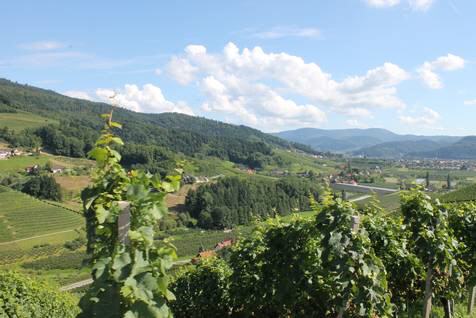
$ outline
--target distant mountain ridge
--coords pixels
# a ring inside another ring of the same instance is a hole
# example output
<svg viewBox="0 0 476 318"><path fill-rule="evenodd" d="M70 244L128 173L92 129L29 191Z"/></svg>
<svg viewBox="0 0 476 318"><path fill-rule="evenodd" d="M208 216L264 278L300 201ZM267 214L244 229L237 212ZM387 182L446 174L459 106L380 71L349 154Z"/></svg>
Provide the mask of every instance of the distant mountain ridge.
<svg viewBox="0 0 476 318"><path fill-rule="evenodd" d="M292 141L308 145L318 151L326 151L342 153L357 156L362 156L378 158L430 158L453 159L476 159L476 137L437 136L431 136L413 135L409 134L403 135L397 134L385 129L380 128L360 129L334 129L330 130L310 128L304 128L293 130L280 132L273 135Z"/></svg>

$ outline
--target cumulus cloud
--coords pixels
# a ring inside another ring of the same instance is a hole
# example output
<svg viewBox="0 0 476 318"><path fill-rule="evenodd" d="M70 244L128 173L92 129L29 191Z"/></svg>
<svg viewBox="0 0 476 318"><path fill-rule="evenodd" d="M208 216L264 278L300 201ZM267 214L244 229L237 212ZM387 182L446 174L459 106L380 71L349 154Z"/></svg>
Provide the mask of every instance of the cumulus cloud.
<svg viewBox="0 0 476 318"><path fill-rule="evenodd" d="M429 126L435 124L440 118L441 117L439 113L430 108L426 107L424 107L423 111L420 116L400 116L400 121L405 124L412 125L418 125Z"/></svg>
<svg viewBox="0 0 476 318"><path fill-rule="evenodd" d="M117 105L137 112L151 113L172 112L185 113L193 116L193 112L191 108L183 102L176 103L166 100L160 88L152 84L147 84L143 85L142 89L136 85L130 84L126 84L123 89L116 91L109 89L105 89L101 88L96 90L96 95L103 101L111 103L111 97L115 95L114 99Z"/></svg>
<svg viewBox="0 0 476 318"><path fill-rule="evenodd" d="M310 27L297 27L282 26L278 27L275 27L269 30L254 32L251 36L262 39L277 39L290 37L307 38L318 38L321 33L318 28Z"/></svg>
<svg viewBox="0 0 476 318"><path fill-rule="evenodd" d="M24 43L20 45L20 48L29 50L40 51L44 51L60 49L61 49L67 46L63 43L55 41L37 41L39 42Z"/></svg>
<svg viewBox="0 0 476 318"><path fill-rule="evenodd" d="M465 60L458 56L451 54L447 54L446 56L442 56L433 61L429 62L425 62L416 70L419 76L426 86L432 89L439 89L443 87L443 84L440 77L436 71L442 70L443 71L452 71L464 68L465 64Z"/></svg>
<svg viewBox="0 0 476 318"><path fill-rule="evenodd" d="M366 0L367 4L371 6L380 8L385 7L390 7L398 5L400 2L400 0Z"/></svg>
<svg viewBox="0 0 476 318"><path fill-rule="evenodd" d="M235 44L229 42L221 53L210 54L204 46L198 45L187 46L183 55L173 57L167 66L169 74L178 82L184 85L196 82L205 98L202 107L205 111L221 113L228 116L234 114L244 123L254 125L264 122L289 126L303 123L316 125L326 120L324 108L352 116L370 116L372 108L389 108L402 109L406 106L397 96L396 85L409 78L408 73L397 65L388 62L368 71L364 75L350 76L339 82L335 80L316 63L306 63L301 57L284 53L267 53L260 47L239 49ZM279 127L267 127L264 129L276 129ZM295 102L296 98L305 102Z"/></svg>
<svg viewBox="0 0 476 318"><path fill-rule="evenodd" d="M86 92L77 90L68 90L70 91L66 91L62 94L64 95L75 98L87 100L91 101L95 100Z"/></svg>

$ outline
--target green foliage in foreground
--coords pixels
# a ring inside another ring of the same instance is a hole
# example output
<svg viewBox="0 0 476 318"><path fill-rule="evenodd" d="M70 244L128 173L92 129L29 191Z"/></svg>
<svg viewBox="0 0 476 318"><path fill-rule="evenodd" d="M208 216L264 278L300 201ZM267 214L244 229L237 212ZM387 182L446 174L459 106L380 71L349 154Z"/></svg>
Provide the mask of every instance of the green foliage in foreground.
<svg viewBox="0 0 476 318"><path fill-rule="evenodd" d="M50 286L46 283L41 281L37 281L18 273L10 271L0 271L0 317L7 317L28 318L32 317L41 318L59 317L64 318L75 317L79 310L76 303L77 302L71 294L58 291L58 289Z"/></svg>
<svg viewBox="0 0 476 318"><path fill-rule="evenodd" d="M271 221L265 226L260 226L247 238L243 238L232 249L227 262L219 259L206 261L178 276L171 288L176 295L181 295L171 305L177 317L251 317L338 317L386 317L403 316L412 311L421 316L425 282L430 268L434 296L433 305L437 306L446 299L454 299L457 303L463 301L468 287L474 285L474 222L476 215L476 206L442 206L417 189L408 192L403 196L402 215L389 215L379 208L371 204L362 211L357 211L351 203L325 196L322 206L313 206L317 215L315 219L294 219L289 222ZM352 229L355 215L360 217L360 226ZM208 312L212 303L217 310L212 313ZM207 302L207 297L214 301Z"/></svg>
<svg viewBox="0 0 476 318"><path fill-rule="evenodd" d="M94 317L109 318L124 317L128 318L139 317L170 317L171 313L166 303L175 297L168 289L168 277L167 270L172 267L175 254L173 247L168 244L157 245L154 241L154 228L159 220L168 212L164 200L166 193L178 190L180 183L180 176L162 178L141 172L133 171L126 172L120 164L121 156L114 148L124 144L121 139L113 135L112 127L121 128L119 124L112 121L112 111L104 116L106 124L101 136L96 143L96 147L90 152L90 156L96 160L97 166L93 175L93 185L82 193L88 234L88 248L92 256L93 266L92 271L93 283L80 302L82 312L79 317L87 318ZM130 206L130 228L126 236L128 243L121 239L118 226L121 209L119 205L121 201L127 201Z"/></svg>

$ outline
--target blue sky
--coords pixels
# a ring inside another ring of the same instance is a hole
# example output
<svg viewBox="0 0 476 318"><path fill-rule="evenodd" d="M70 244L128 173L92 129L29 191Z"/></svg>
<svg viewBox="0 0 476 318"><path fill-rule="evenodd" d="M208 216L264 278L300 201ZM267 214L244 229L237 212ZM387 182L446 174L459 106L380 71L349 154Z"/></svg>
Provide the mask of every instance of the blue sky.
<svg viewBox="0 0 476 318"><path fill-rule="evenodd" d="M17 1L0 2L0 24L0 76L16 81L54 90L68 95L103 101L116 92L116 100L121 106L144 112L177 111L255 127L268 132L305 127L329 128L382 127L401 133L467 135L476 134L474 119L476 115L476 0L390 0L260 1Z"/></svg>

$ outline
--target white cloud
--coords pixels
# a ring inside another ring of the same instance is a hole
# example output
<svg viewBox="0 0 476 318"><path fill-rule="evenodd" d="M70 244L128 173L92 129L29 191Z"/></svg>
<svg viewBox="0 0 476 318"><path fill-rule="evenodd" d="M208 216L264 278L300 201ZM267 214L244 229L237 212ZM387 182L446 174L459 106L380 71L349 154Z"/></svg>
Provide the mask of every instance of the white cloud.
<svg viewBox="0 0 476 318"><path fill-rule="evenodd" d="M431 89L439 89L444 87L439 75L435 72L439 70L448 71L452 71L464 68L465 64L465 60L458 56L451 54L447 54L446 56L442 56L433 61L429 62L424 62L417 70L417 72L422 81Z"/></svg>
<svg viewBox="0 0 476 318"><path fill-rule="evenodd" d="M433 4L435 0L408 0L408 4L411 9L415 11L425 11L429 9ZM396 6L400 4L400 0L366 0L366 3L370 6L378 8L385 8L392 7Z"/></svg>
<svg viewBox="0 0 476 318"><path fill-rule="evenodd" d="M255 32L251 36L262 39L276 39L289 37L308 38L318 38L321 33L318 28L310 27L289 27L282 26L278 27L275 27L269 30Z"/></svg>
<svg viewBox="0 0 476 318"><path fill-rule="evenodd" d="M440 118L441 117L439 113L430 108L426 107L424 107L422 114L419 116L403 116L403 115L399 118L402 123L410 125L418 125L429 126L435 124Z"/></svg>
<svg viewBox="0 0 476 318"><path fill-rule="evenodd" d="M44 51L60 49L61 49L67 46L63 43L55 41L40 41L36 42L26 43L20 45L20 48L29 50L40 51Z"/></svg>
<svg viewBox="0 0 476 318"><path fill-rule="evenodd" d="M194 76L198 69L190 64L188 60L182 58L172 57L172 58L168 65L167 70L170 75L178 82L183 85L189 84L190 82L194 80Z"/></svg>
<svg viewBox="0 0 476 318"><path fill-rule="evenodd" d="M75 98L87 100L92 101L94 100L87 92L75 90L68 90L70 91L66 91L62 94L64 95Z"/></svg>
<svg viewBox="0 0 476 318"><path fill-rule="evenodd" d="M416 11L425 11L429 9L432 5L434 2L434 0L410 0L408 1L411 8Z"/></svg>
<svg viewBox="0 0 476 318"><path fill-rule="evenodd" d="M96 90L96 94L98 98L108 103L111 103L111 97L115 95L115 101L117 105L137 112L151 113L174 112L183 113L193 115L192 109L183 102L176 103L166 100L160 88L151 84L144 84L141 90L137 85L130 84L126 84L123 89L119 91L115 91L111 89L103 89L101 88Z"/></svg>
<svg viewBox="0 0 476 318"><path fill-rule="evenodd" d="M355 128L368 128L368 125L359 121L360 120L352 119L348 119L350 120L346 120L346 122L345 122L347 126Z"/></svg>
<svg viewBox="0 0 476 318"><path fill-rule="evenodd" d="M464 68L465 64L465 60L462 58L458 56L452 54L448 54L445 56L441 56L431 63L434 68L443 70L447 71L451 71L460 69Z"/></svg>
<svg viewBox="0 0 476 318"><path fill-rule="evenodd" d="M408 73L397 65L388 63L370 70L360 76L350 76L339 82L332 79L331 75L325 72L315 63L306 63L301 57L284 53L267 53L260 47L239 49L234 43L228 43L222 53L212 54L207 52L206 47L199 45L188 46L183 56L174 56L168 65L169 72L176 81L182 84L197 83L205 98L202 107L205 111L211 111L227 116L236 115L235 121L256 126L270 130L279 129L273 125L293 126L316 125L326 120L324 108L353 117L371 116L369 109L376 108L386 108L403 109L406 104L397 97L396 85L409 78ZM267 123L271 126L263 127L263 122ZM299 99L299 103L292 99Z"/></svg>
<svg viewBox="0 0 476 318"><path fill-rule="evenodd" d="M398 5L400 2L400 0L366 0L367 4L371 6L380 8L385 7L392 7Z"/></svg>
<svg viewBox="0 0 476 318"><path fill-rule="evenodd" d="M464 105L476 105L476 99L471 99L473 100L466 100L464 101Z"/></svg>
<svg viewBox="0 0 476 318"><path fill-rule="evenodd" d="M371 111L365 108L362 108L356 107L354 108L349 108L341 110L337 110L341 113L346 115L352 118L373 118Z"/></svg>

